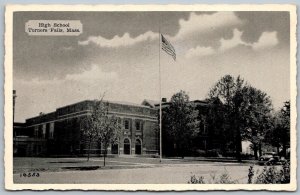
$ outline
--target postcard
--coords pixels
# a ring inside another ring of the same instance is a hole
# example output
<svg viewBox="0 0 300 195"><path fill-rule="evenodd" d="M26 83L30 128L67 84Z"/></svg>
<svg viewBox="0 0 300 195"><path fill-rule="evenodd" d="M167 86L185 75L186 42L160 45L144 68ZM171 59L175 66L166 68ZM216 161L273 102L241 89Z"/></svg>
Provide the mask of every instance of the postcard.
<svg viewBox="0 0 300 195"><path fill-rule="evenodd" d="M171 5L7 5L5 16L5 160L5 189L10 190L111 190L134 191L247 190L295 191L297 187L296 174L296 114L296 6L284 4L248 5L197 5Z"/></svg>

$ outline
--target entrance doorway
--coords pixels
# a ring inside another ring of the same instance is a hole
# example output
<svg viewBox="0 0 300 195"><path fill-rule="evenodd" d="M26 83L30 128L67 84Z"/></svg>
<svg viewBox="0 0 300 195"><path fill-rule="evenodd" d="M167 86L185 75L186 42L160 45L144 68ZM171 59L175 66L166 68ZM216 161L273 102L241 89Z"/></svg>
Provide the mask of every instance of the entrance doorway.
<svg viewBox="0 0 300 195"><path fill-rule="evenodd" d="M118 144L113 144L111 149L111 153L114 154L118 154Z"/></svg>
<svg viewBox="0 0 300 195"><path fill-rule="evenodd" d="M125 138L124 141L124 154L128 154L129 156L130 152L130 142L128 138Z"/></svg>
<svg viewBox="0 0 300 195"><path fill-rule="evenodd" d="M135 154L140 155L141 155L141 141L138 139L137 138L135 145Z"/></svg>

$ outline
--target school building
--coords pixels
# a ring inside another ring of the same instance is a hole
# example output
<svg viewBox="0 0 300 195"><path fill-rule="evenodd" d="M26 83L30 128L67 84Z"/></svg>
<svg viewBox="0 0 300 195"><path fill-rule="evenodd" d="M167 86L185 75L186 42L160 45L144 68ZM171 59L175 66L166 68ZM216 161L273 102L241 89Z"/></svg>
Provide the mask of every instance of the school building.
<svg viewBox="0 0 300 195"><path fill-rule="evenodd" d="M84 101L58 108L53 112L45 114L42 113L35 117L26 119L26 123L14 123L14 132L13 139L15 156L82 156L87 154L88 146L87 142L83 137L82 132L80 128L82 119L90 113L93 105L93 100ZM155 107L154 102L145 100L141 105L136 104L119 102L107 102L108 110L108 114L116 116L121 124L122 129L122 133L119 140L119 144L110 145L108 149L108 154L123 155L158 155L159 150L158 109ZM101 155L104 151L101 145L97 142L92 142L91 155Z"/></svg>

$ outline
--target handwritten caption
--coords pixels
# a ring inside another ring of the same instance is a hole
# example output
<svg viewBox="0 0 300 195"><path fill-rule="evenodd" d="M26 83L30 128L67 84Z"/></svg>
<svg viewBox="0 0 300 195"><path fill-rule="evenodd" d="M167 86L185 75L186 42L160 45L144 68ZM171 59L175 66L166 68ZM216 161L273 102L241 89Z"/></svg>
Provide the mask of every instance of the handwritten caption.
<svg viewBox="0 0 300 195"><path fill-rule="evenodd" d="M77 36L81 34L82 32L82 23L78 20L29 20L25 25L25 31L28 35L35 36Z"/></svg>

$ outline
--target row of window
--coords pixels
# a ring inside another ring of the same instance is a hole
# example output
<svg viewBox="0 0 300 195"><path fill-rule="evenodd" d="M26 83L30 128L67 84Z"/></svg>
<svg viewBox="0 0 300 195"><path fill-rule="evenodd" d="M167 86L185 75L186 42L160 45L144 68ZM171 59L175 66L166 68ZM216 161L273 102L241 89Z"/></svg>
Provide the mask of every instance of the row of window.
<svg viewBox="0 0 300 195"><path fill-rule="evenodd" d="M39 138L45 138L43 139L47 138L52 139L54 138L54 123L49 123L45 124L37 126L34 127L34 137Z"/></svg>
<svg viewBox="0 0 300 195"><path fill-rule="evenodd" d="M54 123L46 123L48 124L39 125L34 127L34 137L41 138L46 138L53 139L54 135ZM136 131L141 131L142 129L142 125L141 121L135 121L135 127ZM130 121L128 120L124 120L124 128L125 130L129 130L130 128Z"/></svg>
<svg viewBox="0 0 300 195"><path fill-rule="evenodd" d="M135 121L135 129L138 131L142 130L142 125L140 121ZM130 128L130 124L129 120L125 120L124 122L124 126L125 130L129 130Z"/></svg>

